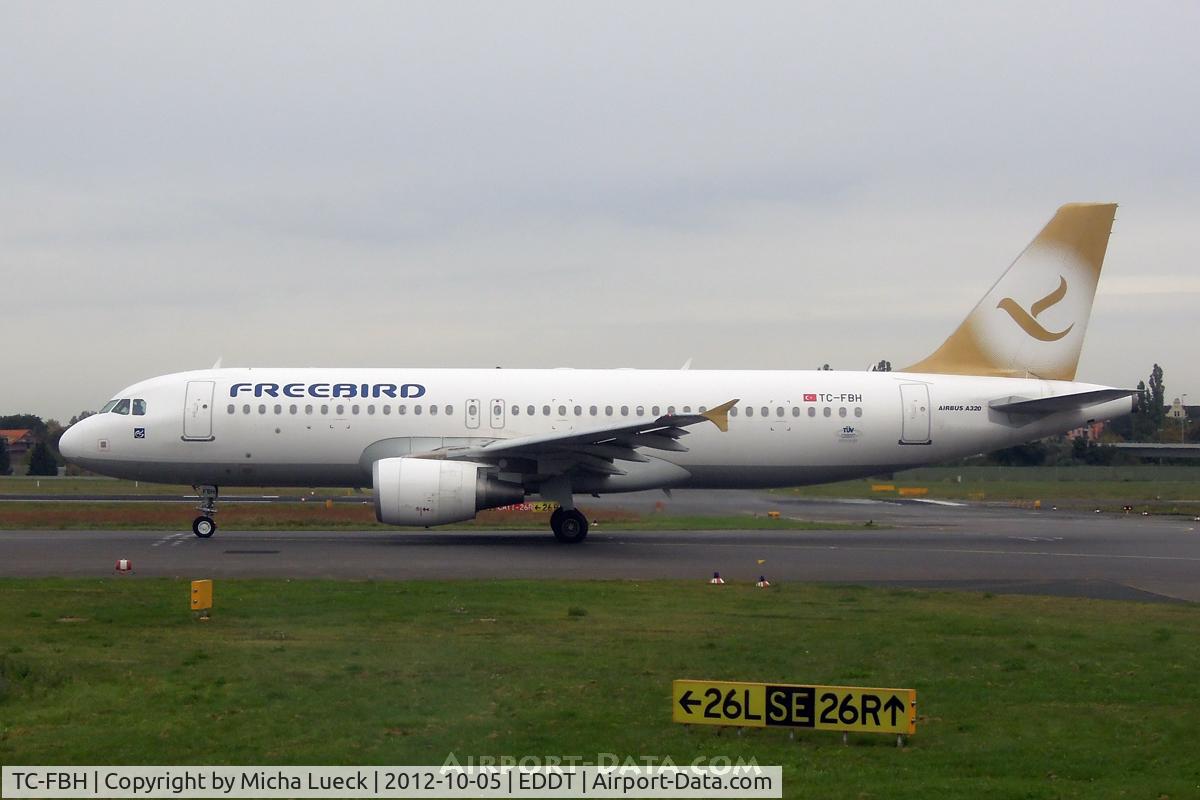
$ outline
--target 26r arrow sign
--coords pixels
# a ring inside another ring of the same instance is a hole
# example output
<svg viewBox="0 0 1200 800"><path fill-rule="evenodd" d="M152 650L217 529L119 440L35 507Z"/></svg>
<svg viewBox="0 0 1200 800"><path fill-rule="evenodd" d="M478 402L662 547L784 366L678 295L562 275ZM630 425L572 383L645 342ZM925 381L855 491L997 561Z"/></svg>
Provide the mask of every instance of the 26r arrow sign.
<svg viewBox="0 0 1200 800"><path fill-rule="evenodd" d="M903 689L689 680L675 680L673 684L672 720L677 723L759 727L790 727L840 731L909 734L915 733L916 713L916 692L912 689Z"/></svg>

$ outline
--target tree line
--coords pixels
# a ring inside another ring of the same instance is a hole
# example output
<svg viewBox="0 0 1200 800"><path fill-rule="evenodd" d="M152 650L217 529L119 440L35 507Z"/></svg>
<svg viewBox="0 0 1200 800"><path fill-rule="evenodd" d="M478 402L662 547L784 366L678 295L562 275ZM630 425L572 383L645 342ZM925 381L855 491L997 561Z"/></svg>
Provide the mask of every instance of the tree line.
<svg viewBox="0 0 1200 800"><path fill-rule="evenodd" d="M63 433L72 425L94 412L84 411L72 417L66 425L53 418L43 420L40 416L28 413L4 415L0 415L0 429L27 429L32 432L35 443L29 454L25 474L32 476L56 476L62 459L58 449L58 444ZM14 464L5 439L0 436L0 475L10 475L14 470Z"/></svg>

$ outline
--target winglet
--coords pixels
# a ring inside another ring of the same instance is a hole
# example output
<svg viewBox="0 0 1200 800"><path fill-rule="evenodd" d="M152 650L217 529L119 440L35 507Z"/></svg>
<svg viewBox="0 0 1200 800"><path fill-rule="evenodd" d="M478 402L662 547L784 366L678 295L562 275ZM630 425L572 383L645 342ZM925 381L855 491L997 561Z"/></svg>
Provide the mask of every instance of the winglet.
<svg viewBox="0 0 1200 800"><path fill-rule="evenodd" d="M724 432L728 432L728 412L732 408L739 402L739 399L733 399L721 405L704 412L701 415L717 426L720 431Z"/></svg>

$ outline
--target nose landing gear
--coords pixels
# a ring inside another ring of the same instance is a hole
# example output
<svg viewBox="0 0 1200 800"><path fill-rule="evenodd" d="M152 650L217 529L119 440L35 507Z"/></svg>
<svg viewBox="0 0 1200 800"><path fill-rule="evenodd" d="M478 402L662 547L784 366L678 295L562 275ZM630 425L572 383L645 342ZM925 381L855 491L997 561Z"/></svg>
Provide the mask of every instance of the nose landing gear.
<svg viewBox="0 0 1200 800"><path fill-rule="evenodd" d="M207 485L195 487L199 493L201 503L197 508L202 515L194 519L192 525L193 534L201 538L211 538L218 528L212 517L217 511L216 502L218 495L218 486Z"/></svg>

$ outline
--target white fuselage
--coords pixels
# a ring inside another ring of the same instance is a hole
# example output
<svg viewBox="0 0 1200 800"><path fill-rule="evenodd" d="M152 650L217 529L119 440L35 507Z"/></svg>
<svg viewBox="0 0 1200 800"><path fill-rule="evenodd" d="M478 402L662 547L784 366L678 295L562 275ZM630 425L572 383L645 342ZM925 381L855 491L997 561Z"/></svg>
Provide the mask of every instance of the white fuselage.
<svg viewBox="0 0 1200 800"><path fill-rule="evenodd" d="M128 387L118 397L145 400L144 414L103 413L87 418L64 434L61 447L70 460L96 472L132 479L201 485L371 486L373 459L509 438L578 431L672 413L694 413L739 398L726 433L709 424L691 426L681 442L686 452L654 451L653 458L670 469L631 471L627 477L576 482L573 491L599 492L678 487L770 487L825 482L938 462L1013 445L1131 412L1131 398L1037 416L1014 415L989 408L989 403L1007 398L1041 398L1105 388L1076 382L884 372L801 371L413 369L283 369L219 369L166 375Z"/></svg>

